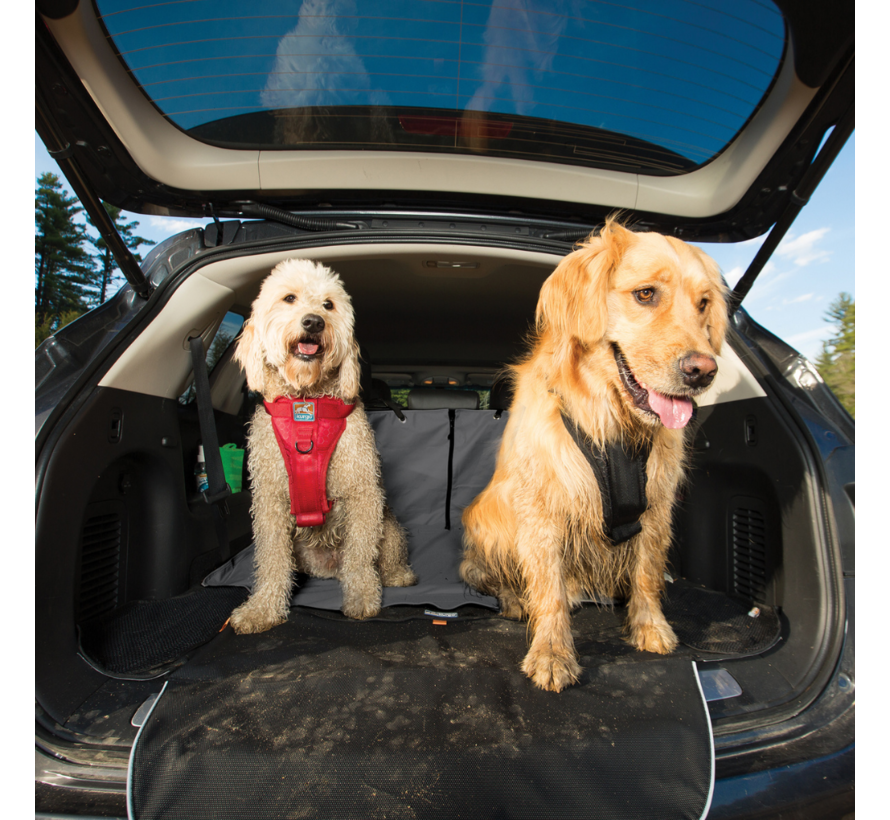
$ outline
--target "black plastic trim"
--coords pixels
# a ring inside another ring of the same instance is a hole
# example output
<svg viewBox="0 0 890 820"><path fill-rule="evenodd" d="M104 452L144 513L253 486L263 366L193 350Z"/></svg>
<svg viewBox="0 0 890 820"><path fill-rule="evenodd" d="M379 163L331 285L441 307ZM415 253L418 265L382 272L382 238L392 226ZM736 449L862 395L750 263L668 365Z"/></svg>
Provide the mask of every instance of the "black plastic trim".
<svg viewBox="0 0 890 820"><path fill-rule="evenodd" d="M733 328L726 340L756 378L770 399L785 412L789 430L796 440L813 479L812 502L821 514L818 524L824 549L821 554L822 576L825 580L826 608L830 622L825 624L818 660L813 666L810 675L798 686L799 694L783 705L760 711L747 716L714 720L714 733L718 757L736 757L763 750L813 731L814 726L794 720L814 705L830 689L842 662L846 621L845 596L839 547L828 508L831 503L824 467L811 436L783 390L764 364L737 332Z"/></svg>

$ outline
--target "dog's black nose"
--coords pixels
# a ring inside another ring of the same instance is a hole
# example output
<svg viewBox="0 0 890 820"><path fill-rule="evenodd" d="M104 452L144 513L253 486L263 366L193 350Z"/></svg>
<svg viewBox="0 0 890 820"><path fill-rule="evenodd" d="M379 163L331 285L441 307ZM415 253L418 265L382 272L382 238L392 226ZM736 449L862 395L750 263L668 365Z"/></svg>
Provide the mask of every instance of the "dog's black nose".
<svg viewBox="0 0 890 820"><path fill-rule="evenodd" d="M325 321L321 316L314 314L309 314L304 316L301 323L302 327L309 333L319 333L323 331L325 327Z"/></svg>
<svg viewBox="0 0 890 820"><path fill-rule="evenodd" d="M687 386L704 388L711 384L718 369L715 359L709 356L697 353L693 353L682 358L679 363L679 367L683 375L683 381Z"/></svg>

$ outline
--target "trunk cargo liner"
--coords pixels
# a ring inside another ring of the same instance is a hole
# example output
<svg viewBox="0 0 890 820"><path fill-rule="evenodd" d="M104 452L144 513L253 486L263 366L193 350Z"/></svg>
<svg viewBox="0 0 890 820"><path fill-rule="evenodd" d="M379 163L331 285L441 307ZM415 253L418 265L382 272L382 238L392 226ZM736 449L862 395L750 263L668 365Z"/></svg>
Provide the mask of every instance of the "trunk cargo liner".
<svg viewBox="0 0 890 820"><path fill-rule="evenodd" d="M535 689L518 669L526 649L525 626L495 618L434 625L427 621L361 623L297 615L267 634L238 636L228 629L171 677L134 744L128 786L129 816L166 818L365 817L520 817L701 818L707 811L713 780L713 745L708 714L693 662L687 657L652 658L644 663L628 662L628 655L601 654L594 644L578 641L585 669L580 683L557 695Z"/></svg>

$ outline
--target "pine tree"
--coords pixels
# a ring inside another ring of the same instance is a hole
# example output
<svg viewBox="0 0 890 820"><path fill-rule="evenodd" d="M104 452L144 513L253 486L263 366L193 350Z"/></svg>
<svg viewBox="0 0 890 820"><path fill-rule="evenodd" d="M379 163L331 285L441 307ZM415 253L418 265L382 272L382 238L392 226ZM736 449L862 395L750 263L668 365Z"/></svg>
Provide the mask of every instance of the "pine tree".
<svg viewBox="0 0 890 820"><path fill-rule="evenodd" d="M78 310L73 310L64 312L58 316L46 317L35 316L35 346L39 346L45 339L51 336L58 330L81 316L84 311Z"/></svg>
<svg viewBox="0 0 890 820"><path fill-rule="evenodd" d="M83 226L76 223L73 218L83 210L77 205L77 199L65 192L57 175L45 172L38 179L35 200L35 313L38 325L45 321L55 329L62 314L84 313L93 297L95 274L92 259L82 246L87 237Z"/></svg>
<svg viewBox="0 0 890 820"><path fill-rule="evenodd" d="M104 302L115 279L115 273L119 268L115 259L103 238L99 236L95 238L90 238L89 241L98 252L95 257L98 263L97 295L98 305ZM136 261L141 262L142 258L138 252L138 248L142 245L152 246L156 243L152 240L133 235L133 230L137 228L139 223L135 221L126 223L121 220L121 209L104 202L103 204L125 245L132 251ZM93 225L92 221L88 217L89 224Z"/></svg>
<svg viewBox="0 0 890 820"><path fill-rule="evenodd" d="M823 379L850 414L855 418L855 302L849 294L841 293L837 299L830 305L825 317L826 321L834 324L837 332L822 344L822 349L816 361L816 366Z"/></svg>

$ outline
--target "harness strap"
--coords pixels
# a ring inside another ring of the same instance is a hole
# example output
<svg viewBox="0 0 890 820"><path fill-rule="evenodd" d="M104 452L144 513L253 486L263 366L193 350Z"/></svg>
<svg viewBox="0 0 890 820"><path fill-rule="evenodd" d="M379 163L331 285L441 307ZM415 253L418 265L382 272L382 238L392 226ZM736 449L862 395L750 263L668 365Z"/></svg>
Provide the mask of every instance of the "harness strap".
<svg viewBox="0 0 890 820"><path fill-rule="evenodd" d="M647 475L646 466L650 451L648 444L632 451L618 442L602 447L593 448L574 422L561 412L562 419L566 428L592 468L599 486L603 510L604 533L614 546L627 541L643 530L639 519L648 507L646 492Z"/></svg>
<svg viewBox="0 0 890 820"><path fill-rule="evenodd" d="M287 469L292 512L299 527L321 526L335 501L327 499L326 479L329 462L346 425L346 420L356 406L334 398L324 397L308 399L280 397L273 402L264 402L264 407L271 417L273 429Z"/></svg>

